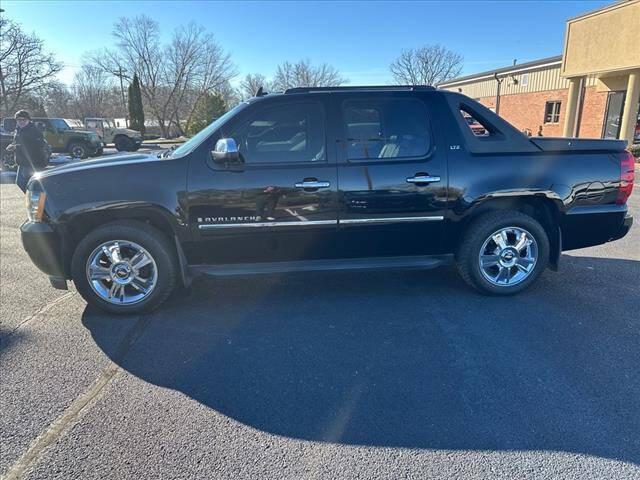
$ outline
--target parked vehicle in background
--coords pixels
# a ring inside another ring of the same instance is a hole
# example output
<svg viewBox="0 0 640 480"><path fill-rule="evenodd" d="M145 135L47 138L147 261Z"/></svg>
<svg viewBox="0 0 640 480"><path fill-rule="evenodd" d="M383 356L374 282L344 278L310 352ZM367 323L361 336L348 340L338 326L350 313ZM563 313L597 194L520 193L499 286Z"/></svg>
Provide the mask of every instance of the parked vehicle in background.
<svg viewBox="0 0 640 480"><path fill-rule="evenodd" d="M77 119L73 119L65 118L64 121L72 128L76 130L83 130L85 129L83 124L81 120Z"/></svg>
<svg viewBox="0 0 640 480"><path fill-rule="evenodd" d="M104 143L107 145L113 144L118 151L135 151L139 149L143 140L141 133L132 129L116 127L113 119L101 118L86 118L84 124L86 129L96 132Z"/></svg>
<svg viewBox="0 0 640 480"><path fill-rule="evenodd" d="M13 152L6 151L6 147L13 142L13 134L5 132L4 129L0 129L0 160L2 167L2 171L13 171L17 170L17 164L15 160L15 156Z"/></svg>
<svg viewBox="0 0 640 480"><path fill-rule="evenodd" d="M178 284L188 285L192 276L200 274L220 276L324 270L432 267L454 259L462 278L477 290L494 295L512 295L529 287L548 266L557 270L562 251L597 245L624 237L633 224L626 203L634 184L634 162L623 141L527 137L483 105L461 94L425 87L339 87L331 88L296 88L243 102L178 147L158 155L141 154L106 157L86 165L69 164L40 173L28 183L28 221L21 226L23 245L35 264L49 276L53 285L63 289L70 278L87 302L114 313L135 313L157 307ZM487 133L477 137L465 117L471 116Z"/></svg>
<svg viewBox="0 0 640 480"><path fill-rule="evenodd" d="M14 137L14 132L8 133L0 126L0 159L3 171L16 171L18 167L14 152L5 150L7 146L13 143ZM49 160L52 154L51 146L47 144L46 146L48 155L47 156L47 163ZM45 129L41 122L35 125L42 130Z"/></svg>
<svg viewBox="0 0 640 480"><path fill-rule="evenodd" d="M32 121L43 129L44 138L50 146L53 152L60 153L67 153L74 157L83 159L92 156L99 156L103 154L103 143L95 132L73 129L64 118L53 118L33 117ZM15 119L11 118L4 118L2 125L5 132L9 132L13 135L16 126Z"/></svg>

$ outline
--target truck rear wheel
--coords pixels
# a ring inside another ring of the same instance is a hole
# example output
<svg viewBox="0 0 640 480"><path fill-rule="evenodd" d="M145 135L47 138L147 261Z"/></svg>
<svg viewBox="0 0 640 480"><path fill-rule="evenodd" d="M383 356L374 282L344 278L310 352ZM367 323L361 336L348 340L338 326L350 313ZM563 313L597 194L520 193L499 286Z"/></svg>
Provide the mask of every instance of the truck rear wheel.
<svg viewBox="0 0 640 480"><path fill-rule="evenodd" d="M105 225L89 233L78 245L73 255L71 268L72 278L78 291L88 303L108 312L118 314L133 314L151 310L163 303L173 290L176 284L178 272L176 256L172 245L160 231L146 224L139 222L119 222Z"/></svg>
<svg viewBox="0 0 640 480"><path fill-rule="evenodd" d="M135 151L135 143L129 138L125 136L120 135L115 138L114 142L115 146L118 151Z"/></svg>
<svg viewBox="0 0 640 480"><path fill-rule="evenodd" d="M541 224L532 217L517 211L495 211L481 216L470 225L465 233L456 257L458 270L465 281L482 293L497 295L509 295L522 291L532 284L546 268L549 257L549 242L547 234Z"/></svg>

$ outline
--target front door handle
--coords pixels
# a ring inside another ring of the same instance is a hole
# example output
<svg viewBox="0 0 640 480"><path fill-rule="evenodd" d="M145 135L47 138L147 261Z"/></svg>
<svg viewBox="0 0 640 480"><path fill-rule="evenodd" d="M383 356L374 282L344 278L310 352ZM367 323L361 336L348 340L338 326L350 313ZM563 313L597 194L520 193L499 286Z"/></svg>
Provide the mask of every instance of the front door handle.
<svg viewBox="0 0 640 480"><path fill-rule="evenodd" d="M410 183L419 184L425 184L439 182L442 178L439 176L434 176L423 174L416 174L415 176L407 178L406 182Z"/></svg>
<svg viewBox="0 0 640 480"><path fill-rule="evenodd" d="M330 182L326 181L319 181L315 179L305 179L304 181L298 182L294 184L295 188L299 188L307 190L313 189L330 188Z"/></svg>

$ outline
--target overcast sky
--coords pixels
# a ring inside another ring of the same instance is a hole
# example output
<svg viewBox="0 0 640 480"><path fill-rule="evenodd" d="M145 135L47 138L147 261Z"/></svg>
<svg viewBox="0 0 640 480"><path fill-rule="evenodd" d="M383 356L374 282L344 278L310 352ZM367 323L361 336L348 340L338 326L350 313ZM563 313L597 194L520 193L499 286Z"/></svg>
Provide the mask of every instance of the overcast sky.
<svg viewBox="0 0 640 480"><path fill-rule="evenodd" d="M428 44L439 43L462 54L465 59L463 75L508 65L516 58L520 63L561 53L566 19L613 2L579 1L371 2L251 2L240 3L203 1L182 2L166 1L65 1L3 0L4 15L21 23L25 30L36 32L65 65L60 78L68 84L81 63L84 52L113 46L112 27L118 17L146 14L160 22L163 37L168 38L175 26L193 21L204 25L230 54L241 75L252 72L270 76L281 61L308 58L314 63L327 62L338 68L352 85L385 83L391 81L388 65L402 49Z"/></svg>

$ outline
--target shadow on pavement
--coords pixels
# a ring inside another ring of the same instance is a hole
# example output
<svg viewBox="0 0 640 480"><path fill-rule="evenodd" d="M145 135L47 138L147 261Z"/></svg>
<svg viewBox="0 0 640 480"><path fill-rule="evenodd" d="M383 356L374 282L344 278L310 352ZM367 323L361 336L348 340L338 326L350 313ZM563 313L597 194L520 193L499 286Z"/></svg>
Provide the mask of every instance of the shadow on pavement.
<svg viewBox="0 0 640 480"><path fill-rule="evenodd" d="M100 347L124 369L147 382L174 389L242 423L270 433L307 440L390 447L489 450L563 450L640 463L640 371L637 366L640 356L638 277L640 261L564 256L561 273L547 272L534 288L518 296L507 298L484 297L469 290L450 267L428 271L322 274L196 281L188 298L177 298L147 319L145 329L124 358L117 358L105 324L113 319L86 309L83 321Z"/></svg>

